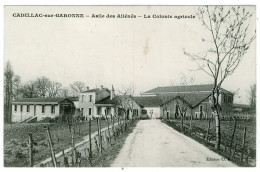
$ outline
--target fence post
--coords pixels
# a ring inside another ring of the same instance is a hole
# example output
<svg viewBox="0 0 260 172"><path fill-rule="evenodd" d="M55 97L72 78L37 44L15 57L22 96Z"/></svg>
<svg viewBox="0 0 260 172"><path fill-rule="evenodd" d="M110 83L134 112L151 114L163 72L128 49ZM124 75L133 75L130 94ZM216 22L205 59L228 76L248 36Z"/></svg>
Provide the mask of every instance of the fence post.
<svg viewBox="0 0 260 172"><path fill-rule="evenodd" d="M98 157L100 154L99 148L96 137L94 137L96 148L98 153Z"/></svg>
<svg viewBox="0 0 260 172"><path fill-rule="evenodd" d="M97 118L97 122L98 126L97 125L98 129L99 133L98 131L99 135L98 133L99 139L99 144L100 154L102 154L102 142L101 131L100 122L100 118Z"/></svg>
<svg viewBox="0 0 260 172"><path fill-rule="evenodd" d="M234 150L233 154L231 154L231 159L233 159L235 155L237 146L235 143Z"/></svg>
<svg viewBox="0 0 260 172"><path fill-rule="evenodd" d="M90 116L89 121L89 158L92 158L92 145L91 132L92 132L91 129L91 121L92 121Z"/></svg>
<svg viewBox="0 0 260 172"><path fill-rule="evenodd" d="M72 163L74 167L74 163L77 163L76 162L76 156L75 141L74 137L75 129L73 125L71 128L72 133L71 131L71 141L72 147L73 151L72 149L73 153L72 151L73 155L72 160L73 158L72 162L74 162Z"/></svg>
<svg viewBox="0 0 260 172"><path fill-rule="evenodd" d="M244 133L243 138L242 149L240 163L244 162L243 161L243 154L245 149L246 135L246 129L248 128L244 127Z"/></svg>
<svg viewBox="0 0 260 172"><path fill-rule="evenodd" d="M51 154L52 162L54 167L57 167L57 163L54 151L53 149L52 140L49 128L48 126L45 126L46 131L46 135L48 139L49 146Z"/></svg>
<svg viewBox="0 0 260 172"><path fill-rule="evenodd" d="M68 159L65 155L64 150L62 152L64 161L64 165L65 167L69 167Z"/></svg>
<svg viewBox="0 0 260 172"><path fill-rule="evenodd" d="M89 155L88 158L91 168L92 166L92 162L90 157ZM90 150L91 149L87 148L88 154L90 155Z"/></svg>
<svg viewBox="0 0 260 172"><path fill-rule="evenodd" d="M246 165L250 164L249 163L249 160L250 150L248 148L246 159Z"/></svg>
<svg viewBox="0 0 260 172"><path fill-rule="evenodd" d="M206 137L206 141L208 142L209 141L208 137L209 139L210 126L211 120L208 120L208 127Z"/></svg>
<svg viewBox="0 0 260 172"><path fill-rule="evenodd" d="M110 123L108 117L106 115L106 117L108 128L107 132L108 130L108 136L109 140L108 141L110 142L108 142L111 146L111 142L110 137L111 139L110 132Z"/></svg>
<svg viewBox="0 0 260 172"><path fill-rule="evenodd" d="M32 135L30 132L29 137L29 166L32 167L33 167L33 144Z"/></svg>
<svg viewBox="0 0 260 172"><path fill-rule="evenodd" d="M78 128L79 136L81 135L80 124L79 124Z"/></svg>
<svg viewBox="0 0 260 172"><path fill-rule="evenodd" d="M234 119L234 125L233 132L231 137L230 150L229 148L231 154L232 145L233 147L233 142L235 134L237 122L235 117Z"/></svg>

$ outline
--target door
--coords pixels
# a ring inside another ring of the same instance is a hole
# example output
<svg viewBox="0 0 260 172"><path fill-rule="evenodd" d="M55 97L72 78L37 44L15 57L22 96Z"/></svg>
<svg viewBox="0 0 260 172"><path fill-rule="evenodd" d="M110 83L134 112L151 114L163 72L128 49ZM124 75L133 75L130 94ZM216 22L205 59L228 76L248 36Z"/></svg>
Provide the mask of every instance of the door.
<svg viewBox="0 0 260 172"><path fill-rule="evenodd" d="M63 121L67 121L69 116L70 119L72 116L72 110L71 105L67 104L61 104L60 107L61 107L60 112L62 115L62 119Z"/></svg>

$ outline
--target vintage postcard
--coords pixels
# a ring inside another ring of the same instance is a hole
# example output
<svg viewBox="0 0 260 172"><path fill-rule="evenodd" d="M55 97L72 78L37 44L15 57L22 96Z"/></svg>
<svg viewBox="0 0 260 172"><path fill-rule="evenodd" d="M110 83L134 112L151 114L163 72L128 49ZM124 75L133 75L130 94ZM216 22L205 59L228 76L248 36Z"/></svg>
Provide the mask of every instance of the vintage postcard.
<svg viewBox="0 0 260 172"><path fill-rule="evenodd" d="M4 88L3 92L4 106L4 126L3 147L4 167L156 167L256 167L256 161L256 6L113 6L17 6L5 5L4 10Z"/></svg>

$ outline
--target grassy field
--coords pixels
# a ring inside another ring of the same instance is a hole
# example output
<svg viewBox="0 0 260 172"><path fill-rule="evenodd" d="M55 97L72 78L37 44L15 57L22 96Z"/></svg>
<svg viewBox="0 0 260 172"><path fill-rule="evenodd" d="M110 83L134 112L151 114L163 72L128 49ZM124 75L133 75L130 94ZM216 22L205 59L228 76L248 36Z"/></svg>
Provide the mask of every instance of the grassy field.
<svg viewBox="0 0 260 172"><path fill-rule="evenodd" d="M29 165L28 158L28 134L32 133L34 145L34 164L38 163L46 158L50 157L50 153L47 140L46 139L46 134L44 126L48 125L50 127L50 131L53 139L53 146L55 153L57 153L71 146L71 139L69 129L67 123L61 123L45 124L39 123L25 124L18 123L14 124L4 124L4 167L25 167ZM84 136L89 134L89 127L88 122L81 122L75 124L75 143L82 141ZM97 131L97 126L96 121L92 121L92 132ZM101 128L107 127L107 123L105 120L101 120Z"/></svg>

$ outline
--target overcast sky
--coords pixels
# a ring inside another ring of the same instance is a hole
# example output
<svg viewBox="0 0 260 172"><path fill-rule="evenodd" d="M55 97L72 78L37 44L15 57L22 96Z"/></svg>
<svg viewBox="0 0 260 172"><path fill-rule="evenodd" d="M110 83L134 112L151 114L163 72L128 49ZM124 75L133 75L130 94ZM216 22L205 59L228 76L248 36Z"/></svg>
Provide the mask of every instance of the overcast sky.
<svg viewBox="0 0 260 172"><path fill-rule="evenodd" d="M85 82L90 88L102 86L111 88L112 83L116 89L121 89L133 83L135 87L135 93L137 94L159 86L168 86L174 83L178 84L183 73L187 78L194 77L195 81L194 84L207 84L212 82L212 79L202 72L197 71L193 71L197 67L188 57L183 54L183 49L193 52L199 52L203 47L201 39L208 35L197 18L193 19L151 19L137 18L133 19L67 18L16 18L12 17L12 13L43 13L47 14L66 13L83 13L84 15L101 14L134 14L139 17L148 14L195 15L195 7L190 6L162 7L148 7L144 6L138 7L89 7L85 6L63 7L52 6L40 7L28 7L23 6L19 7L5 7L5 30L4 61L10 60L13 66L15 73L21 76L23 83L41 76L45 76L53 80L60 82L63 86L67 86L75 81L80 81ZM223 88L233 91L239 89L240 98L235 101L243 103L248 103L247 91L250 85L255 82L256 76L256 66L255 43L253 43L240 65L232 76L230 76L223 84ZM255 30L255 7L247 7L253 14L250 23L250 33Z"/></svg>

